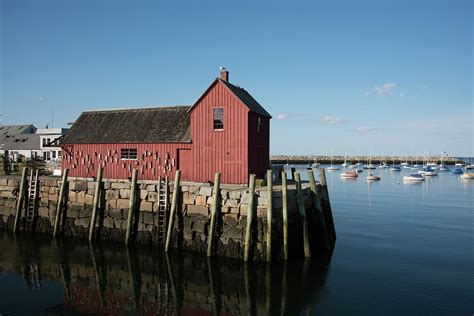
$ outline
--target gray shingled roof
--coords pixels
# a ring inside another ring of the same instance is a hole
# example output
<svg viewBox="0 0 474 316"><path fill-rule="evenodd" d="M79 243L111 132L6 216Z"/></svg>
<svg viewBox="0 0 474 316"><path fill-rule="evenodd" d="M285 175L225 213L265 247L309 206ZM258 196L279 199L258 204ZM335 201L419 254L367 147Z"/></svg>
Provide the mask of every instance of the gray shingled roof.
<svg viewBox="0 0 474 316"><path fill-rule="evenodd" d="M35 133L36 129L33 125L29 124L31 125L8 125L0 126L0 135L9 135L28 134Z"/></svg>
<svg viewBox="0 0 474 316"><path fill-rule="evenodd" d="M271 118L271 116L253 97L244 89L236 86L226 81L219 79L219 80L227 86L251 111L264 116Z"/></svg>
<svg viewBox="0 0 474 316"><path fill-rule="evenodd" d="M19 134L7 137L3 136L0 141L0 150L40 150L40 135L36 134Z"/></svg>
<svg viewBox="0 0 474 316"><path fill-rule="evenodd" d="M182 142L190 142L190 116L188 112L189 106L175 106L171 107L164 107L133 109L91 111L83 112L73 125L70 130L63 139L62 144L99 143L159 143Z"/></svg>

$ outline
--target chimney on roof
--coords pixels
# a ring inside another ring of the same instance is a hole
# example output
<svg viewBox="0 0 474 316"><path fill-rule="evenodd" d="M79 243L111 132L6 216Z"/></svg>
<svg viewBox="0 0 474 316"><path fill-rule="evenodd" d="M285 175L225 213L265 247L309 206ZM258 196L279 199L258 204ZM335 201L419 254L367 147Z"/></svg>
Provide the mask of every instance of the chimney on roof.
<svg viewBox="0 0 474 316"><path fill-rule="evenodd" d="M220 67L220 79L227 82L229 81L229 71L224 67Z"/></svg>

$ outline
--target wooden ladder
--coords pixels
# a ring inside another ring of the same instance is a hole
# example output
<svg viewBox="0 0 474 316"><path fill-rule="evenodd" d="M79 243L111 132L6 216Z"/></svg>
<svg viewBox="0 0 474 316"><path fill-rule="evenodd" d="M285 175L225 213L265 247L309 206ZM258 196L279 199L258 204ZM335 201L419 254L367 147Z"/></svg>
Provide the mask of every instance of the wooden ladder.
<svg viewBox="0 0 474 316"><path fill-rule="evenodd" d="M156 215L157 217L157 232L158 242L161 247L165 244L167 231L168 216L169 202L169 181L167 176L165 179L160 178L158 184L158 210Z"/></svg>
<svg viewBox="0 0 474 316"><path fill-rule="evenodd" d="M25 230L32 230L37 211L36 208L37 204L38 188L38 170L36 170L35 175L35 177L33 177L33 170L31 170L30 177L28 194L26 214L26 226Z"/></svg>

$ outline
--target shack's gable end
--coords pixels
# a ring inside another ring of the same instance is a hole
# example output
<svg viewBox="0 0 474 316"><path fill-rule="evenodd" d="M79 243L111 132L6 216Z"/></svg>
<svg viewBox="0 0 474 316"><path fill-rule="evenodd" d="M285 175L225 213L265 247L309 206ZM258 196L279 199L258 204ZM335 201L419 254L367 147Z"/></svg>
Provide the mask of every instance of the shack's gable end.
<svg viewBox="0 0 474 316"><path fill-rule="evenodd" d="M266 117L271 118L271 116L246 90L240 87L233 85L227 81L217 78L215 80L208 88L203 94L196 102L187 112L192 112L196 107L202 100L203 98L207 96L210 91L215 88L216 85L224 85L239 102L240 105L255 113Z"/></svg>
<svg viewBox="0 0 474 316"><path fill-rule="evenodd" d="M222 182L227 183L246 183L248 175L248 163L247 159L248 155L247 151L248 147L248 117L249 109L223 84L221 80L216 80L209 88L193 107L190 111L191 117L191 137L193 141L192 159L193 161L193 179L197 181L213 181L215 172L221 172L222 176ZM214 130L213 112L215 108L223 108L223 128L218 130Z"/></svg>
<svg viewBox="0 0 474 316"><path fill-rule="evenodd" d="M118 143L161 143L190 142L190 127L189 106L174 106L172 107L165 107L134 109L91 111L83 112L71 128L69 132L64 138L62 144L95 144Z"/></svg>

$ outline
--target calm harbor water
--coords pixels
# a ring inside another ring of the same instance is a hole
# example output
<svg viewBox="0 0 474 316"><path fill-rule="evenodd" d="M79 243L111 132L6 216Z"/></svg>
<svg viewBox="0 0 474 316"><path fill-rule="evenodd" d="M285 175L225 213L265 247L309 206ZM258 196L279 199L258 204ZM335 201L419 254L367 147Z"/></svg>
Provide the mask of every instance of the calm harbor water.
<svg viewBox="0 0 474 316"><path fill-rule="evenodd" d="M382 181L370 183L365 182L366 170L355 180L340 180L339 171L326 173L338 238L332 256L317 257L309 261L292 261L287 264L275 263L270 266L257 264L244 265L239 261L221 259L209 260L205 257L189 253L166 256L148 247L138 247L127 249L122 244L101 243L92 245L82 241L65 240L57 242L47 237L14 236L0 230L0 315L19 314L82 314L86 313L115 314L246 314L344 314L397 315L401 314L424 315L473 315L474 309L474 180L461 181L457 176L447 172L419 184L404 184L402 179L410 170L392 172L378 169L372 172L381 174ZM305 168L299 167L304 178L306 173Z"/></svg>

